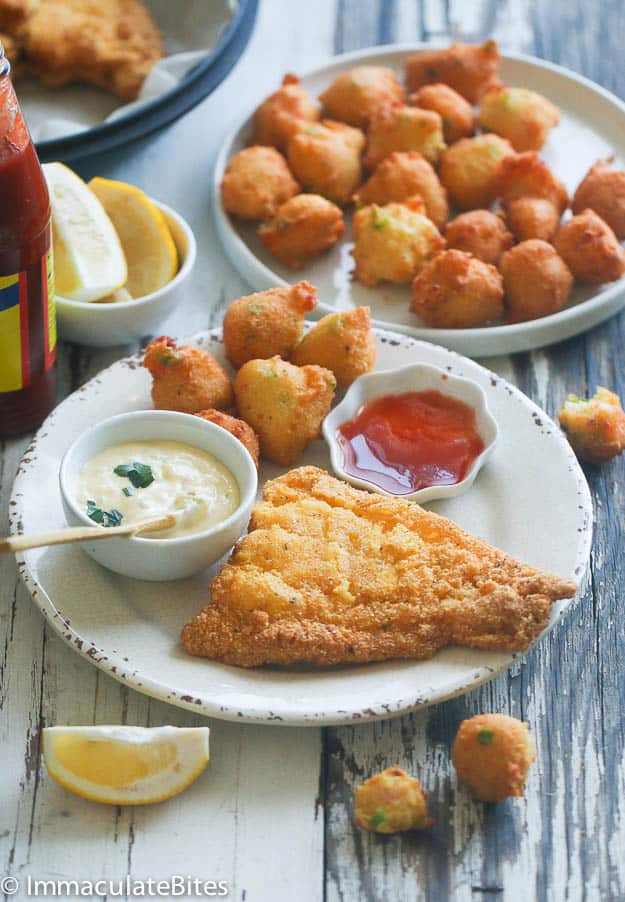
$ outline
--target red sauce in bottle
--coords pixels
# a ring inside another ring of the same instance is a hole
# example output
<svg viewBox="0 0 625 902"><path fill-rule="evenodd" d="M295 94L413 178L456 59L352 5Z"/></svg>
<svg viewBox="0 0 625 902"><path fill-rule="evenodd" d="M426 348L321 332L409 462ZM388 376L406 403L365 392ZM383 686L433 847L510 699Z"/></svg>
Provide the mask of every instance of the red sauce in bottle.
<svg viewBox="0 0 625 902"><path fill-rule="evenodd" d="M39 424L53 407L55 398L55 375L56 325L51 247L50 204L45 178L9 78L9 66L0 47L0 438L29 431Z"/></svg>
<svg viewBox="0 0 625 902"><path fill-rule="evenodd" d="M342 424L337 431L337 439L343 455L343 468L348 474L371 483L392 494L403 495L434 485L451 485L463 480L475 460L485 448L477 429L474 409L463 402L435 390L384 396L363 406L353 419Z"/></svg>

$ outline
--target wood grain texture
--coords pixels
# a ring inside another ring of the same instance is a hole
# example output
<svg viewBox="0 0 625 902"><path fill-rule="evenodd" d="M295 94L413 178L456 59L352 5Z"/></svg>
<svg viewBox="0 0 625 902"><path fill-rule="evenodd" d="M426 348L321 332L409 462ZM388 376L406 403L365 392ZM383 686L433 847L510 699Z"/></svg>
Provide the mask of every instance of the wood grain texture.
<svg viewBox="0 0 625 902"><path fill-rule="evenodd" d="M211 722L211 765L195 786L168 804L135 811L95 806L67 794L48 779L39 758L39 727L50 723L195 724L201 719L133 692L85 663L47 630L9 560L0 560L0 856L2 873L50 878L194 875L228 880L232 898L249 902L392 902L489 899L588 902L625 899L625 782L623 712L625 707L624 620L621 611L625 571L623 539L625 459L587 470L597 512L590 580L576 605L552 634L504 676L462 698L389 722L324 730L265 728ZM213 155L242 110L273 89L284 71L311 68L333 53L392 41L478 39L494 32L504 47L526 51L571 66L625 97L622 51L625 8L615 0L591 4L578 0L321 0L309 4L265 0L251 46L222 87L188 116L155 137L80 165L85 178L97 174L133 181L185 213L200 240L198 264L185 304L163 326L163 331L182 336L219 323L226 304L246 287L224 259L213 232L207 196ZM529 778L526 798L495 807L476 805L456 783L448 752L461 719L484 710L507 712L528 720L537 743L538 761ZM488 365L515 383L553 414L568 390L583 394L601 382L625 396L625 317L620 317L583 336L542 352L488 360ZM422 779L435 825L428 833L384 838L356 832L352 823L352 788L369 774L396 762ZM60 356L61 398L129 349L93 350L64 346ZM4 531L12 479L27 438L0 447L0 533Z"/></svg>

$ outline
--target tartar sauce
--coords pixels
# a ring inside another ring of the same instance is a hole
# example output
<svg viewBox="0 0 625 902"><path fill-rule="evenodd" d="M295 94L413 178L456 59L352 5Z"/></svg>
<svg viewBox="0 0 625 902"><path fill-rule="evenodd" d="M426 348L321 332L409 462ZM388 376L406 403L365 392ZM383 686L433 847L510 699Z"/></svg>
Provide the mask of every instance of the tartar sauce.
<svg viewBox="0 0 625 902"><path fill-rule="evenodd" d="M165 531L145 533L145 538L171 538L199 533L226 520L239 507L240 497L238 484L230 471L210 453L183 443L157 440L129 442L112 446L100 452L85 464L76 479L75 496L80 508L101 525L130 524L170 513L179 514L176 525Z"/></svg>

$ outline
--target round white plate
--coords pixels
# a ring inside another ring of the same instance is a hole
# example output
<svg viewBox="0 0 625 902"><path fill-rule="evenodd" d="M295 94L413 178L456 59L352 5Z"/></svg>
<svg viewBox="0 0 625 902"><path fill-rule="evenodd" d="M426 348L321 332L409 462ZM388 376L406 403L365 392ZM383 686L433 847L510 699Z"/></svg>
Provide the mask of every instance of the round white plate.
<svg viewBox="0 0 625 902"><path fill-rule="evenodd" d="M207 603L210 572L186 581L154 584L120 577L100 567L76 545L28 551L19 560L20 571L39 609L67 643L97 666L140 691L183 707L225 719L300 724L328 724L391 716L462 693L497 674L511 663L513 655L450 647L424 662L398 661L314 671L300 671L272 668L245 670L186 655L179 643L180 628ZM553 422L518 390L479 365L442 348L393 333L378 332L379 370L421 361L473 379L483 387L502 434L494 453L467 495L427 505L471 531L528 563L580 581L585 571L592 535L592 508L587 484L569 445ZM93 424L116 413L151 407L149 375L136 356L114 364L64 401L45 422L20 465L10 506L11 531L32 533L64 526L58 482L59 460L76 436ZM309 446L300 463L330 468L327 446L320 440ZM217 333L205 333L193 339L224 361L222 344ZM261 469L261 482L283 471L269 464ZM554 606L552 625L570 602Z"/></svg>
<svg viewBox="0 0 625 902"><path fill-rule="evenodd" d="M317 286L321 302L317 309L319 316L337 309L369 304L375 325L441 344L475 358L529 350L563 340L588 329L612 316L625 306L625 279L604 288L576 287L565 309L556 314L525 323L453 330L428 328L409 310L410 286L395 286L385 282L371 289L350 278L353 262L350 252L352 248L351 215L346 215L346 235L331 251L311 261L302 270L289 270L265 251L257 237L254 224L240 224L224 213L220 199L220 185L228 160L248 142L251 130L251 113L226 141L217 158L213 176L212 204L217 231L233 264L255 291L305 278ZM616 164L625 162L625 103L592 82L559 66L520 54L503 54L501 64L501 77L507 84L524 86L544 94L561 109L561 122L551 133L542 153L548 164L563 181L571 194L596 159L615 155ZM416 44L368 49L336 57L331 63L302 76L302 85L316 97L340 73L358 63L391 66L402 78L406 55L430 45Z"/></svg>

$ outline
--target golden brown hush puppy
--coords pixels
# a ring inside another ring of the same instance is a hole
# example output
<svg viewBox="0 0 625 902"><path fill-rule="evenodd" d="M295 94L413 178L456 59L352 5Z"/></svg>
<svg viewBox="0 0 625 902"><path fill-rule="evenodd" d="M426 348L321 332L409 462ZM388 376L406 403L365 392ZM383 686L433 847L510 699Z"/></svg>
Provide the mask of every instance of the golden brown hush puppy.
<svg viewBox="0 0 625 902"><path fill-rule="evenodd" d="M557 206L550 200L538 197L521 197L508 204L505 209L507 225L517 241L525 241L531 239L539 239L545 241L552 242L559 226L561 214Z"/></svg>
<svg viewBox="0 0 625 902"><path fill-rule="evenodd" d="M500 714L485 714L475 716L461 723L453 745L452 758L459 780L467 786L480 801L498 803L509 797L519 797L524 795L524 787L531 764L536 760L535 745L526 724L512 717Z"/></svg>
<svg viewBox="0 0 625 902"><path fill-rule="evenodd" d="M461 210L489 207L497 195L499 182L499 171L502 161L514 152L508 141L493 134L486 134L471 138L465 138L458 141L446 150L442 156L439 174L441 181L448 191L451 202Z"/></svg>
<svg viewBox="0 0 625 902"><path fill-rule="evenodd" d="M485 92L498 83L499 51L495 41L490 39L480 44L453 43L449 48L419 51L407 58L406 65L406 80L409 91L415 91L424 85L441 82L450 86L472 104L478 103Z"/></svg>
<svg viewBox="0 0 625 902"><path fill-rule="evenodd" d="M465 252L453 249L440 253L425 266L413 282L411 308L417 314L430 326L437 328L470 328L500 318L503 313L503 287L501 275L496 268Z"/></svg>
<svg viewBox="0 0 625 902"><path fill-rule="evenodd" d="M229 432L243 444L250 454L257 468L259 464L259 444L258 439L253 429L243 420L230 415L222 411L210 408L205 410L198 411L195 415L207 421L219 426Z"/></svg>
<svg viewBox="0 0 625 902"><path fill-rule="evenodd" d="M513 236L507 231L505 223L500 217L488 210L475 210L462 214L446 225L445 236L448 248L454 248L472 254L486 263L496 265L503 252L510 248L513 242Z"/></svg>
<svg viewBox="0 0 625 902"><path fill-rule="evenodd" d="M340 208L320 195L310 194L300 194L287 201L277 211L275 218L261 225L258 230L259 237L264 247L274 256L287 266L296 269L302 266L307 259L320 255L335 244L344 232L343 214Z"/></svg>
<svg viewBox="0 0 625 902"><path fill-rule="evenodd" d="M372 370L376 359L376 340L371 328L370 311L368 307L358 307L351 310L325 315L306 335L291 356L291 362L299 366L310 364L316 364L332 371L339 387L346 388L359 376Z"/></svg>
<svg viewBox="0 0 625 902"><path fill-rule="evenodd" d="M586 209L563 224L556 235L554 242L556 249L578 281L591 284L600 284L619 280L625 271L625 251L618 242L612 229L592 210Z"/></svg>
<svg viewBox="0 0 625 902"><path fill-rule="evenodd" d="M296 132L289 141L287 151L288 162L295 176L310 193L320 194L337 204L346 205L362 179L361 154L365 144L365 138L362 131L342 123L324 119L322 122L309 125Z"/></svg>
<svg viewBox="0 0 625 902"><path fill-rule="evenodd" d="M491 131L508 139L517 152L540 150L546 141L550 129L559 123L559 112L556 106L543 96L525 88L501 86L487 92L482 99L479 114L479 123L482 130Z"/></svg>
<svg viewBox="0 0 625 902"><path fill-rule="evenodd" d="M392 202L401 202L414 195L419 195L423 200L427 215L440 230L448 219L448 207L446 191L441 184L435 171L429 162L419 153L415 151L392 153L380 162L368 180L362 185L354 196L354 202L359 205L375 204L382 205Z"/></svg>
<svg viewBox="0 0 625 902"><path fill-rule="evenodd" d="M577 456L592 463L601 464L625 451L625 415L618 395L599 385L596 394L590 399L583 399L573 394L569 395L559 414L559 422Z"/></svg>
<svg viewBox="0 0 625 902"><path fill-rule="evenodd" d="M576 214L587 208L594 210L612 229L619 240L625 239L625 171L615 169L609 161L599 161L592 166L578 187L573 198L572 207L574 213Z"/></svg>
<svg viewBox="0 0 625 902"><path fill-rule="evenodd" d="M224 348L229 361L238 368L251 359L278 356L288 357L301 339L304 328L305 315L316 307L317 300L316 288L305 280L291 286L279 287L239 298L230 305L226 312L223 323Z"/></svg>
<svg viewBox="0 0 625 902"><path fill-rule="evenodd" d="M473 108L461 95L448 85L439 83L429 85L425 85L409 97L409 102L420 108L432 110L438 113L442 118L444 138L447 144L451 144L463 137L469 137L474 134L475 126Z"/></svg>
<svg viewBox="0 0 625 902"><path fill-rule="evenodd" d="M373 205L362 208L355 213L353 220L355 246L353 252L355 262L354 277L365 285L372 286L384 280L399 283L409 283L419 271L426 261L445 246L444 240L431 220L424 215L424 206L419 198L412 198L401 204L393 203L382 206Z"/></svg>
<svg viewBox="0 0 625 902"><path fill-rule="evenodd" d="M425 798L418 779L411 777L399 767L392 767L371 777L356 789L354 801L354 818L357 826L368 831L387 834L425 828L431 825L431 821L428 817Z"/></svg>
<svg viewBox="0 0 625 902"><path fill-rule="evenodd" d="M527 197L535 197L550 200L557 208L561 214L568 205L568 194L563 184L552 173L543 159L534 150L518 154L506 155L500 165L498 175L498 193L506 206L518 198Z"/></svg>
<svg viewBox="0 0 625 902"><path fill-rule="evenodd" d="M216 359L209 353L198 347L185 345L178 345L174 339L161 336L152 340L146 347L142 365L148 369L152 377L152 397L155 408L180 411L193 414L199 410L214 408L222 409L231 407L233 403L233 391L229 376Z"/></svg>
<svg viewBox="0 0 625 902"><path fill-rule="evenodd" d="M569 269L552 245L542 240L534 239L524 241L513 247L502 256L499 266L503 279L506 301L508 322L519 322L536 319L559 311L564 305L570 294L573 284L573 278Z"/></svg>
<svg viewBox="0 0 625 902"><path fill-rule="evenodd" d="M367 150L364 160L365 166L372 171L385 157L396 151L418 151L431 163L436 163L445 147L442 128L442 120L439 114L431 110L426 110L397 103L378 110L371 118L367 132Z"/></svg>
<svg viewBox="0 0 625 902"><path fill-rule="evenodd" d="M258 435L262 455L277 464L286 467L295 463L310 442L318 437L322 421L330 409L337 381L331 371L318 366L297 367L275 356L269 359L257 359L248 361L237 373L234 384L235 396L239 413Z"/></svg>
<svg viewBox="0 0 625 902"><path fill-rule="evenodd" d="M221 185L221 196L224 209L239 218L246 220L264 220L272 217L280 205L299 192L299 186L293 177L284 158L275 148L257 145L242 150L233 157L228 164Z"/></svg>
<svg viewBox="0 0 625 902"><path fill-rule="evenodd" d="M282 86L259 106L254 115L254 128L253 143L274 146L280 149L285 149L289 139L303 121L314 122L320 118L320 112L313 100L301 86L298 76L289 73L283 79Z"/></svg>
<svg viewBox="0 0 625 902"><path fill-rule="evenodd" d="M364 128L373 114L386 105L404 100L404 89L392 69L380 66L362 65L354 68L339 75L319 97L323 107L324 115L331 119L338 120L353 126Z"/></svg>

